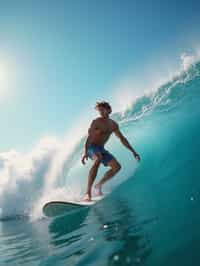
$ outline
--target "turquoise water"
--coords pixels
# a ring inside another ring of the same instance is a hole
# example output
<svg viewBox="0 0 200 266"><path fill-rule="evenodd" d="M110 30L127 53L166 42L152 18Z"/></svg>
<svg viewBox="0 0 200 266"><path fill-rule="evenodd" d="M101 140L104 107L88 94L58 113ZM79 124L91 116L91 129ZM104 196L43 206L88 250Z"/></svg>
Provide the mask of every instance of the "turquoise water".
<svg viewBox="0 0 200 266"><path fill-rule="evenodd" d="M140 164L136 163L127 150L121 146L119 142L113 138L108 145L109 149L118 157L122 164L122 170L105 189L111 193L104 199L91 208L53 219L48 219L41 216L42 205L39 204L39 215L34 216L35 201L38 205L43 194L45 183L42 178L51 164L51 156L40 157L34 160L36 167L26 170L30 175L28 180L13 167L2 163L1 168L3 174L8 170L13 173L9 175L10 181L14 178L15 184L11 189L6 182L2 183L0 198L1 215L0 230L0 265L103 265L136 265L167 266L180 265L184 266L197 265L199 260L200 233L199 229L200 219L200 183L199 179L200 165L200 141L199 137L200 129L200 63L196 63L189 69L155 91L138 99L125 113L114 114L114 118L118 120L122 130L141 156L142 160ZM55 190L59 199L59 188L65 187L68 194L83 191L89 165L84 168L78 163L80 159L82 141L74 149L72 153L63 166L62 172L57 175L51 185ZM78 182L76 178L78 172L82 176ZM98 176L106 169L102 168Z"/></svg>

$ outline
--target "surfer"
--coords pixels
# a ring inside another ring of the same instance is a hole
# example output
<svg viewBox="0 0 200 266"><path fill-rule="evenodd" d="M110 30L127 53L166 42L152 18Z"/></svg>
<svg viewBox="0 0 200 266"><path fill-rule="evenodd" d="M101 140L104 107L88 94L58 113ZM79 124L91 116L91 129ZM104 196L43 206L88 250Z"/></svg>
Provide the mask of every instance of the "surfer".
<svg viewBox="0 0 200 266"><path fill-rule="evenodd" d="M88 135L84 147L84 153L81 160L84 165L86 160L88 160L88 157L93 160L92 166L89 172L88 180L87 189L84 199L90 201L91 199L91 194L92 186L96 177L98 169L101 162L105 166L109 166L110 168L104 175L102 178L95 186L96 191L99 196L103 195L102 190L102 185L111 178L117 173L118 173L121 168L120 164L117 160L109 151L104 148L105 143L107 142L111 134L114 133L120 140L123 145L130 150L137 161L140 161L140 157L133 148L130 144L127 139L122 133L119 128L119 124L108 116L112 113L112 108L108 102L103 101L96 103L95 109L99 112L100 116L93 120L88 130Z"/></svg>

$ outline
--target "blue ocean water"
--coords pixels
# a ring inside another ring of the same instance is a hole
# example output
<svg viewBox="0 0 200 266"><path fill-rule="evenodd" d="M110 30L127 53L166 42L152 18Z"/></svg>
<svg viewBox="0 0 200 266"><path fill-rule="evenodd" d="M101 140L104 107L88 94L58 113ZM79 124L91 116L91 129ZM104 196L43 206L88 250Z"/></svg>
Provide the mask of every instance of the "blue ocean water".
<svg viewBox="0 0 200 266"><path fill-rule="evenodd" d="M66 198L83 192L90 163L84 168L80 163L80 157L84 138L79 141L62 165L62 171L56 172L52 164L52 157L57 156L54 148L43 147L42 151L39 155L30 154L25 168L18 155L1 155L0 167L2 179L1 183L0 196L1 219L0 224L0 265L93 265L97 266L114 265L130 265L167 266L179 265L183 266L198 265L200 258L199 248L200 244L200 173L200 141L199 137L200 129L200 63L196 62L190 67L156 90L137 99L130 108L123 113L117 113L112 116L120 123L121 129L141 156L142 161L138 164L127 150L113 137L106 147L117 156L122 165L122 171L104 188L110 194L91 208L52 219L47 219L40 214L43 203L51 198L50 194L59 199L63 199L63 193L67 193ZM48 181L43 178L47 173L54 177L52 181ZM61 159L56 158L54 165L61 162L63 157L58 154ZM98 174L98 179L106 168L102 167ZM17 165L12 164L18 159Z"/></svg>

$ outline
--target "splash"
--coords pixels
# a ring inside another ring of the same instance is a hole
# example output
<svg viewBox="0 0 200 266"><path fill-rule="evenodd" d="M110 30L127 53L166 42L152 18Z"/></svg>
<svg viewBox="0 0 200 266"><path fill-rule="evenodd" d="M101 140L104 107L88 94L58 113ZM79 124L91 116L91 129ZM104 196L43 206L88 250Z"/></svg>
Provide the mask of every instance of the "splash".
<svg viewBox="0 0 200 266"><path fill-rule="evenodd" d="M21 153L13 150L0 154L0 199L1 217L8 217L20 214L24 214L25 215L29 214L32 205L37 198L40 197L41 192L41 188L45 181L45 173L49 167L51 163L53 158L56 154L60 147L60 142L56 138L50 137L46 137L41 140L31 152L27 153Z"/></svg>

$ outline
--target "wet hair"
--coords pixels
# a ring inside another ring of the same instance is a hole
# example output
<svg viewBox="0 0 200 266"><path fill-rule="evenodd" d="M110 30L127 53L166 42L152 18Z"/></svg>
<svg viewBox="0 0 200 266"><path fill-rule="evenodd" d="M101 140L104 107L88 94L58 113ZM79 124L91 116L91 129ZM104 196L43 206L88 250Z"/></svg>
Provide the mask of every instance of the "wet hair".
<svg viewBox="0 0 200 266"><path fill-rule="evenodd" d="M110 114L112 111L112 109L109 103L105 101L100 101L102 102L97 102L95 108L97 111L99 107L103 107L107 109L107 111L108 109Z"/></svg>

